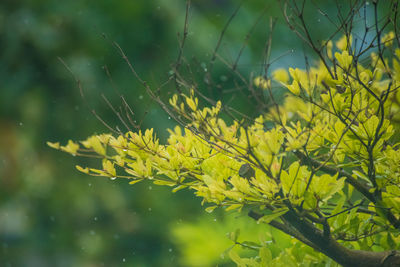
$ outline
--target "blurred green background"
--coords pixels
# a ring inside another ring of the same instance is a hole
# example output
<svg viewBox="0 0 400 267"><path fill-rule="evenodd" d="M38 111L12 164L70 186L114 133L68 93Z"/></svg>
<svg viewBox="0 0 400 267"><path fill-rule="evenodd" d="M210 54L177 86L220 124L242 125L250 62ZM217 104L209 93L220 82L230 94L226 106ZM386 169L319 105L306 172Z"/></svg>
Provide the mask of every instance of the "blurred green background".
<svg viewBox="0 0 400 267"><path fill-rule="evenodd" d="M115 85L131 105L142 128L155 127L162 141L166 139L166 128L175 125L148 96L110 42L115 40L121 46L142 78L155 88L169 77L172 64L178 55L179 45L177 33L182 31L185 17L185 1L153 0L118 1L100 0L1 0L0 5L0 266L215 266L232 265L220 254L232 244L224 234L243 225L243 218L225 217L220 213L206 214L198 200L189 191L172 194L169 188L162 188L146 183L129 186L126 181L88 177L75 170L75 164L97 164L55 151L45 145L46 141L60 141L64 144L69 139L81 140L94 133L109 132L107 128L92 115L90 110L94 109L110 126L121 125L102 99L102 93L117 107L121 103L103 66L109 70ZM228 62L233 63L247 34L264 10L265 14L255 29L239 63L239 69L246 78L262 73L262 58L270 16L279 16L280 10L276 2L259 0L244 4L228 30L219 52ZM239 1L218 0L192 1L189 32L184 57L199 70L196 75L202 77L224 24L237 6ZM279 19L274 35L273 58L290 52L272 67L304 65L301 43ZM223 88L234 88L234 75L220 62L215 66L213 75ZM58 59L62 58L81 82L87 102L82 99L73 77ZM258 238L258 231L265 233L270 230L250 222L247 226L247 236ZM329 23L321 20L322 16L314 13L313 19L321 26L313 28L313 34L322 34ZM248 101L239 101L235 104L245 111L251 108ZM216 91L213 96L230 99L231 93L221 94ZM166 95L174 90L172 85L166 85Z"/></svg>

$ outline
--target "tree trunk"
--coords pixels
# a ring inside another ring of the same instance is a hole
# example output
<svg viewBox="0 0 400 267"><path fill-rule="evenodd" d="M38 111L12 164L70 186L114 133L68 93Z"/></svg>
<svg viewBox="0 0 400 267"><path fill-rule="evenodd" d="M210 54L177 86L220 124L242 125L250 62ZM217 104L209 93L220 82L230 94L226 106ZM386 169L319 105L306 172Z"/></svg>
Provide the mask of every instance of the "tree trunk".
<svg viewBox="0 0 400 267"><path fill-rule="evenodd" d="M324 254L345 267L400 267L400 252L395 250L391 251L378 252L348 249L332 238L331 235L327 235L322 231L309 222L300 218L290 210L282 217L288 222L306 238L316 246Z"/></svg>
<svg viewBox="0 0 400 267"><path fill-rule="evenodd" d="M353 250L345 247L329 236L325 234L319 229L307 221L297 216L291 211L287 212L282 218L291 225L301 234L301 238L297 237L297 239L307 245L312 247L335 261L345 267L400 267L400 251L395 250L380 252L357 250ZM297 232L293 230L288 232L282 224L282 227L278 227L273 223L270 225L290 235L297 235ZM252 218L256 220L260 219L263 215L253 211L250 211L248 215ZM277 226L281 225L279 222Z"/></svg>

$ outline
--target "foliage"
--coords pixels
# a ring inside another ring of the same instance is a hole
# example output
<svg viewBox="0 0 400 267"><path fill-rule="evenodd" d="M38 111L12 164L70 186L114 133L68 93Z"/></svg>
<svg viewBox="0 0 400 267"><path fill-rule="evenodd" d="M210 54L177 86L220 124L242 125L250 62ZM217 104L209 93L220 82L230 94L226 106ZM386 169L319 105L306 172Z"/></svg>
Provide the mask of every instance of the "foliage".
<svg viewBox="0 0 400 267"><path fill-rule="evenodd" d="M319 61L305 69L292 68L275 70L269 78L268 72L248 84L249 90L268 95L273 105L254 119L244 116L238 119L238 113L217 101L202 108L201 100L206 100L195 85L187 86L186 93L179 91L169 99L170 108L160 101L163 107L180 125L170 130L167 144L161 144L152 129L134 132L94 135L81 142L70 141L64 147L58 143L47 143L52 147L73 155L98 158L101 162L101 168L75 166L80 171L88 175L127 179L131 185L148 179L155 184L170 186L173 192L187 188L191 190L207 204L206 211L212 212L217 208L245 212L259 223L265 223L295 238L289 248L283 249L277 254L272 253L269 243L247 243L258 251L258 255L251 258L240 258L233 249L228 254L238 266L292 266L299 262L308 265L342 264L349 266L378 266L398 257L400 238L400 150L395 138L400 99L400 52L398 35L393 32L383 33L376 20L376 35L369 44L364 37L361 45L355 44L354 37L349 30L338 40L328 39L317 49L311 38L306 40L319 56ZM274 85L289 91L282 105L276 102L271 92ZM293 14L304 23L301 10L293 3ZM159 100L153 91L149 91L150 95ZM292 16L285 17L290 25ZM234 233L231 240L238 241ZM359 11L353 6L352 12Z"/></svg>
<svg viewBox="0 0 400 267"><path fill-rule="evenodd" d="M149 113L143 121L142 127L155 122L162 130L173 124L135 83L127 72L125 63L121 61L102 34L119 43L135 60L146 79L151 80L166 76L166 69L177 49L175 34L181 27L185 6L180 3L160 0L154 1L123 1L112 3L106 0L100 0L92 4L87 1L27 0L2 0L0 4L0 77L1 81L0 92L0 266L85 266L92 265L117 266L124 263L145 266L170 266L178 261L178 251L169 236L169 230L162 227L175 221L179 218L185 221L193 217L201 217L204 213L198 206L198 199L191 199L190 192L182 192L169 199L169 189L142 184L134 188L127 188L122 181L93 181L70 167L78 159L67 156L54 157L54 152L45 145L45 140L64 140L81 137L102 129L102 124L91 116L88 106L93 109L106 120L116 120L101 99L101 92L113 102L115 94L103 67L106 64L116 87L123 89L125 97L134 105L136 114ZM219 21L200 24L205 33L196 32L209 46L212 39L207 35L218 31ZM69 73L57 58L64 60L82 83L88 104L83 101ZM206 21L204 12L194 12L193 21L200 23ZM232 9L228 4L214 5L213 13ZM203 44L193 44L193 49L204 54L205 48ZM167 211L169 206L175 206L174 211ZM90 164L85 160L80 164ZM165 199L160 204L159 198Z"/></svg>

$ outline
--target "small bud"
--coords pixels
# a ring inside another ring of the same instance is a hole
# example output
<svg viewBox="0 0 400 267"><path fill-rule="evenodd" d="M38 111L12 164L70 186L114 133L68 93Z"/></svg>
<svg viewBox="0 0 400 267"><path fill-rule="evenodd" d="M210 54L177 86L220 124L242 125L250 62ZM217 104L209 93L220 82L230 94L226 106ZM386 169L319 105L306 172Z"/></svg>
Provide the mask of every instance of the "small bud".
<svg viewBox="0 0 400 267"><path fill-rule="evenodd" d="M249 179L255 176L255 170L251 167L249 163L246 163L242 165L239 170L239 176L243 178Z"/></svg>

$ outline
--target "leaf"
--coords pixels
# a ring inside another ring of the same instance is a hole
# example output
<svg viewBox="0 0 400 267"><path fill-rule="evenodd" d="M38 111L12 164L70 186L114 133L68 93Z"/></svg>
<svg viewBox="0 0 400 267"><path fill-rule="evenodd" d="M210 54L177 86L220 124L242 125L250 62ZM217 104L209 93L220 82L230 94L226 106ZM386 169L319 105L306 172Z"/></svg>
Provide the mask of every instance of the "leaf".
<svg viewBox="0 0 400 267"><path fill-rule="evenodd" d="M103 169L109 176L114 177L116 176L116 171L114 166L114 162L113 164L112 162L108 160L104 160L103 163Z"/></svg>
<svg viewBox="0 0 400 267"><path fill-rule="evenodd" d="M265 215L258 220L257 223L261 223L261 222L269 224L267 223L269 223L273 220L283 215L287 212L288 212L288 208L284 208L280 209L277 209L273 211L273 213L266 215Z"/></svg>
<svg viewBox="0 0 400 267"><path fill-rule="evenodd" d="M224 259L225 258L225 254L226 255L237 245L235 244L234 244L230 246L221 254L221 258Z"/></svg>
<svg viewBox="0 0 400 267"><path fill-rule="evenodd" d="M286 85L286 86L289 90L289 91L295 95L300 95L300 88L299 84L295 79L291 85Z"/></svg>
<svg viewBox="0 0 400 267"><path fill-rule="evenodd" d="M180 190L187 188L187 186L185 185L180 185L172 189L173 194L174 193Z"/></svg>
<svg viewBox="0 0 400 267"><path fill-rule="evenodd" d="M261 260L261 266L268 266L270 261L272 261L272 256L271 252L268 248L264 247L261 247L259 251L259 256Z"/></svg>
<svg viewBox="0 0 400 267"><path fill-rule="evenodd" d="M153 183L157 185L166 185L171 186L176 185L176 182L172 181L159 180L155 180Z"/></svg>
<svg viewBox="0 0 400 267"><path fill-rule="evenodd" d="M387 236L386 241L388 245L391 249L396 249L397 245L396 247L396 243L393 239L393 238L390 233L387 233Z"/></svg>
<svg viewBox="0 0 400 267"><path fill-rule="evenodd" d="M92 148L97 154L104 155L106 154L106 151L100 140L100 137L98 136L91 136L87 140L80 142L87 148Z"/></svg>
<svg viewBox="0 0 400 267"><path fill-rule="evenodd" d="M46 142L47 145L52 148L56 149L60 149L60 143L58 142L53 143L51 142Z"/></svg>
<svg viewBox="0 0 400 267"><path fill-rule="evenodd" d="M211 207L207 207L205 210L206 212L211 213L219 206L209 206Z"/></svg>
<svg viewBox="0 0 400 267"><path fill-rule="evenodd" d="M139 182L143 180L144 179L136 179L128 183L131 185L132 185Z"/></svg>
<svg viewBox="0 0 400 267"><path fill-rule="evenodd" d="M272 73L273 79L278 81L284 84L286 84L289 80L289 76L286 70L282 68L278 69L277 69Z"/></svg>
<svg viewBox="0 0 400 267"><path fill-rule="evenodd" d="M66 146L62 146L60 147L61 149L62 150L73 155L75 155L77 152L79 148L79 145L71 140L69 140L67 145Z"/></svg>
<svg viewBox="0 0 400 267"><path fill-rule="evenodd" d="M243 204L233 204L229 206L224 210L226 211L230 211L232 210L239 209L239 211L243 208Z"/></svg>
<svg viewBox="0 0 400 267"><path fill-rule="evenodd" d="M257 243L250 241L245 241L240 244L240 245L245 248L256 250L257 250L262 247L261 246L261 245Z"/></svg>
<svg viewBox="0 0 400 267"><path fill-rule="evenodd" d="M75 166L77 170L86 174L89 174L89 168L85 167L87 168L84 168L78 165Z"/></svg>
<svg viewBox="0 0 400 267"><path fill-rule="evenodd" d="M235 251L231 249L228 254L231 260L236 263L239 267L244 267L246 266L242 259L240 257Z"/></svg>
<svg viewBox="0 0 400 267"><path fill-rule="evenodd" d="M239 228L237 229L233 232L230 232L228 236L229 239L236 243L238 238L240 234L240 230Z"/></svg>

